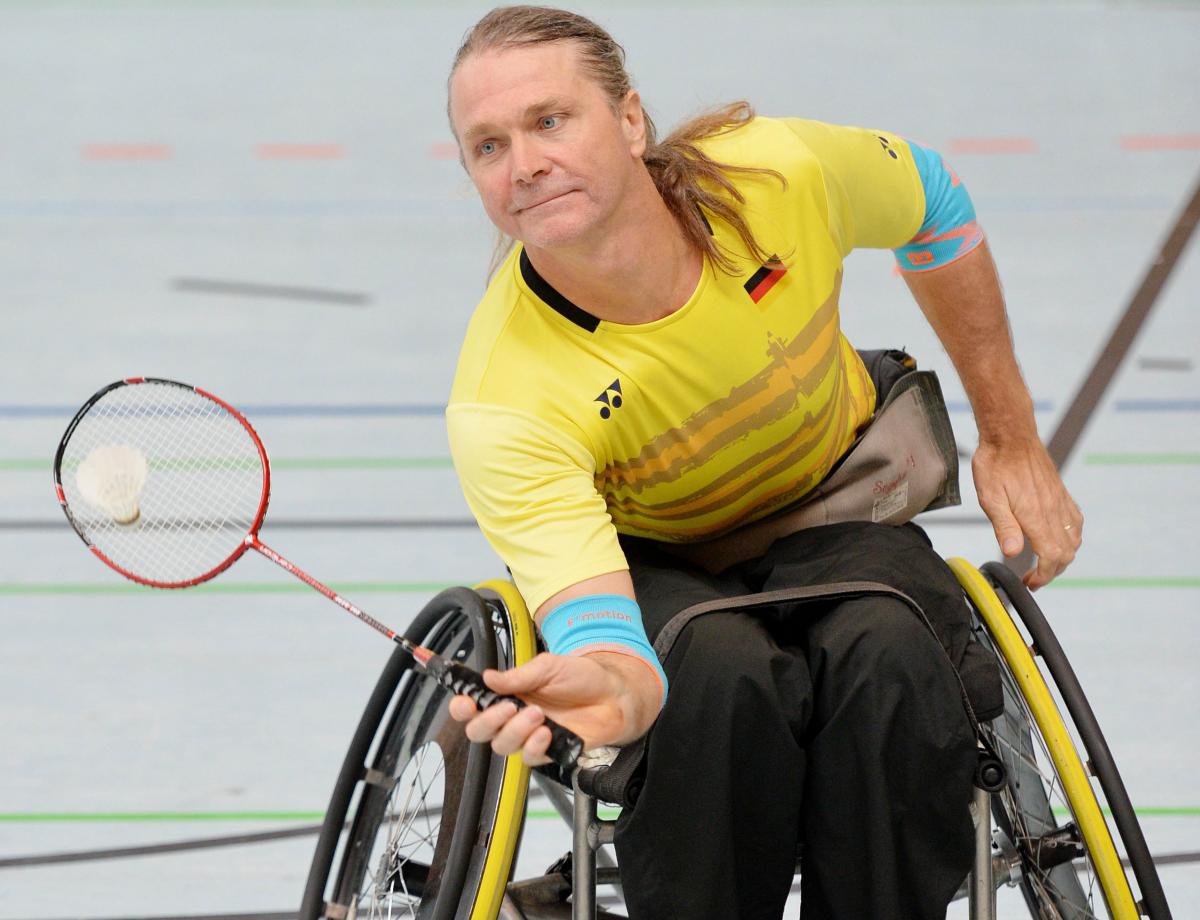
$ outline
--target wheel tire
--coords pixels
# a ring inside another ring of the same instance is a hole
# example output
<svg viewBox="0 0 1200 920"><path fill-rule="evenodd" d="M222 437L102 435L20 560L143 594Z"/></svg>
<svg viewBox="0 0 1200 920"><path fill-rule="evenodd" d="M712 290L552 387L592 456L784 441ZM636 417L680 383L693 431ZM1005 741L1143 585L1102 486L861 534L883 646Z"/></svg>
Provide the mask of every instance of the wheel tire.
<svg viewBox="0 0 1200 920"><path fill-rule="evenodd" d="M339 776L316 849L300 913L302 920L385 917L453 920L461 901L473 901L474 893L463 889L480 823L480 814L493 758L486 745L472 745L446 711L450 693L413 669L412 658L398 648L382 673L363 714ZM406 632L406 638L478 670L497 666L497 646L489 609L477 593L464 589L450 589L431 601ZM335 854L340 852L336 872L332 871Z"/></svg>

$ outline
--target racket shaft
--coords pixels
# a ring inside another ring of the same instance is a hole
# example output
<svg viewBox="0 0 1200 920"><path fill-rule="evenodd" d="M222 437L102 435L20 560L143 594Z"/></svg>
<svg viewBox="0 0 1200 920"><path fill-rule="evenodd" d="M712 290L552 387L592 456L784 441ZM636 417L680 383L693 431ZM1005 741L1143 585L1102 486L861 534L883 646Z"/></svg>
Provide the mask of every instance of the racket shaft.
<svg viewBox="0 0 1200 920"><path fill-rule="evenodd" d="M396 640L396 633L323 584L257 539L253 534L246 538L247 544L320 593L366 624L390 639Z"/></svg>
<svg viewBox="0 0 1200 920"><path fill-rule="evenodd" d="M434 654L425 665L425 670L443 686L455 693L469 696L482 710L498 702L511 702L519 709L525 708L527 704L518 698L499 694L487 687L479 673L459 663L448 662ZM582 739L573 732L547 717L543 723L551 730L551 741L546 754L561 768L570 773L583 749Z"/></svg>

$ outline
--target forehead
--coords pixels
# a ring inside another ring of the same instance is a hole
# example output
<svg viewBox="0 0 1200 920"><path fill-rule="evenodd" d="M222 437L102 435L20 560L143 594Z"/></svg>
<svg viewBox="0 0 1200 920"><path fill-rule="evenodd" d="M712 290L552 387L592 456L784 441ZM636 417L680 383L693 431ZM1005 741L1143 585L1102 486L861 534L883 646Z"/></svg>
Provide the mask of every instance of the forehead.
<svg viewBox="0 0 1200 920"><path fill-rule="evenodd" d="M463 137L483 127L516 121L523 117L528 107L548 98L582 100L603 95L597 83L589 78L581 64L581 55L574 42L556 42L490 50L471 55L461 62L450 83L450 115L457 133Z"/></svg>

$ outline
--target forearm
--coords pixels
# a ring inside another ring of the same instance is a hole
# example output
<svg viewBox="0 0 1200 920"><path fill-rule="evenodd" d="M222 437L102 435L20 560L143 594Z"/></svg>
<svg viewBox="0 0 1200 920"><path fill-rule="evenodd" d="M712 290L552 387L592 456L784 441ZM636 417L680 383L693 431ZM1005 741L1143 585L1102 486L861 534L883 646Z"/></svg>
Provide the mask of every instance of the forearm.
<svg viewBox="0 0 1200 920"><path fill-rule="evenodd" d="M1038 440L1032 401L1017 364L998 275L986 241L960 259L933 271L903 273L912 294L952 360L973 408L981 442L1003 443Z"/></svg>

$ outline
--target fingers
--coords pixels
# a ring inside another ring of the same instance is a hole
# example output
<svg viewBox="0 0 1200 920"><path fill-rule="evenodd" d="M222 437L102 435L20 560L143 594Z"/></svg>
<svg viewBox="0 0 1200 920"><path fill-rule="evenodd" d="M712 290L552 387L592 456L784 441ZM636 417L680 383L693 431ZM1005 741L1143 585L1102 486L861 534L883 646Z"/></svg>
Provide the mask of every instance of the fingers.
<svg viewBox="0 0 1200 920"><path fill-rule="evenodd" d="M1015 557L1021 552L1025 541L1025 536L1017 519L1011 512L1007 502L984 502L981 498L981 504L992 523L997 543L1006 557Z"/></svg>
<svg viewBox="0 0 1200 920"><path fill-rule="evenodd" d="M543 687L553 675L556 669L554 657L543 652L525 664L518 667L502 671L489 668L483 672L484 681L492 690L507 695L519 695L533 692Z"/></svg>
<svg viewBox="0 0 1200 920"><path fill-rule="evenodd" d="M551 739L550 730L544 725L545 715L538 706L527 706L519 709L511 701L500 701L480 711L469 697L459 695L450 701L450 715L458 721L466 721L465 734L470 741L489 744L495 753L506 756L520 752L526 764L536 766L551 762L546 755Z"/></svg>
<svg viewBox="0 0 1200 920"><path fill-rule="evenodd" d="M1035 590L1049 583L1066 569L1074 559L1082 543L1083 517L1074 501L1066 494L1066 501L1058 505L1053 512L1049 513L1039 527L1036 536L1031 534L1031 545L1037 557L1037 565L1023 576L1023 581L1030 590Z"/></svg>

